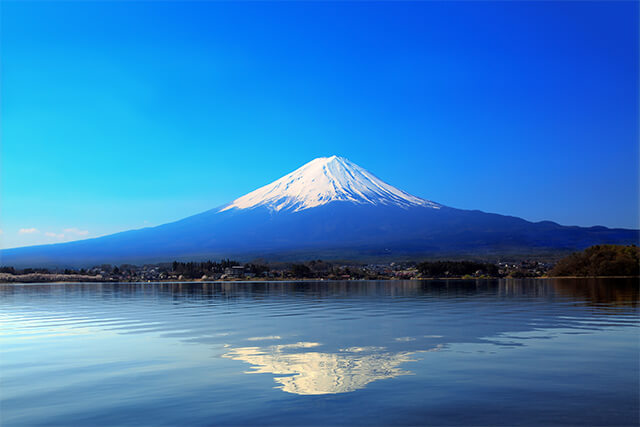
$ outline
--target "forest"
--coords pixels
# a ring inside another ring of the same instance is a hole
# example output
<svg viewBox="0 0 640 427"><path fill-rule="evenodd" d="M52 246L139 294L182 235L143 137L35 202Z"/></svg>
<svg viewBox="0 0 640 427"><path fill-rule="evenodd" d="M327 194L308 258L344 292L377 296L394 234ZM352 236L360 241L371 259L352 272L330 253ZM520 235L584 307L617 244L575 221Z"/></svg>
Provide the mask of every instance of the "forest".
<svg viewBox="0 0 640 427"><path fill-rule="evenodd" d="M560 260L549 273L549 276L556 277L579 276L583 277L590 276L640 276L640 249L635 245L626 246L618 245L596 245L588 248L581 252L574 253Z"/></svg>

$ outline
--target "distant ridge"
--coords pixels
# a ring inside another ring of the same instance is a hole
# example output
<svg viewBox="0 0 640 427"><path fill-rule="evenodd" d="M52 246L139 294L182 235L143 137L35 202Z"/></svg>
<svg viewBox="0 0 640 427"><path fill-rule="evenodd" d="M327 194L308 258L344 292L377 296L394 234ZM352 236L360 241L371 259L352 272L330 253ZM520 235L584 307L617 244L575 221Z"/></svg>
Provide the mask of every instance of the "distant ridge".
<svg viewBox="0 0 640 427"><path fill-rule="evenodd" d="M515 217L449 207L411 195L384 182L363 168L342 157L332 156L315 159L289 174L226 205L174 222L155 227L128 231L98 238L65 243L0 250L0 264L18 267L57 266L88 266L105 263L146 263L173 260L196 260L232 257L238 260L264 259L295 260L324 258L361 260L461 256L492 258L513 254L526 255L578 250L597 244L637 244L640 238L639 230L565 226L548 221L534 223Z"/></svg>

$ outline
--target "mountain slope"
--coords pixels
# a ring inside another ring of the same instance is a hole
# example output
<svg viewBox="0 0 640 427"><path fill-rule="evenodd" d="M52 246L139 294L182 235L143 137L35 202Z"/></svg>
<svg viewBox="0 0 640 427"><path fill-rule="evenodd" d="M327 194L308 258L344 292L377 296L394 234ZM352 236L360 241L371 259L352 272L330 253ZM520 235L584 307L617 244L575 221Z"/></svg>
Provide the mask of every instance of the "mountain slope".
<svg viewBox="0 0 640 427"><path fill-rule="evenodd" d="M220 210L247 209L262 206L274 211L286 210L295 212L319 206L338 201L344 201L360 204L383 205L406 207L421 206L437 209L441 206L436 203L413 196L384 182L366 170L344 158L336 156L317 158L291 173L234 201Z"/></svg>
<svg viewBox="0 0 640 427"><path fill-rule="evenodd" d="M580 249L598 243L628 244L637 242L640 236L637 230L567 227L547 221L532 223L519 218L452 208L410 195L387 184L348 160L333 156L314 160L296 171L229 204L182 220L156 227L130 231L83 241L4 250L0 262L5 265L23 266L52 265L84 266L105 263L141 263L180 259L189 260L228 257L244 260L260 257L269 259L338 258L362 259L454 255L496 255L508 253L530 254L547 251Z"/></svg>

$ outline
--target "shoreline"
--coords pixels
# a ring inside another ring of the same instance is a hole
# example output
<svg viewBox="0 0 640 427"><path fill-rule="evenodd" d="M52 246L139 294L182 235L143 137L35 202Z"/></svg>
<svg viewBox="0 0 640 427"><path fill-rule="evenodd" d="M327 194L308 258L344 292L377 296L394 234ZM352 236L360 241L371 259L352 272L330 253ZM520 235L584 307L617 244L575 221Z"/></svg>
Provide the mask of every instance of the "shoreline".
<svg viewBox="0 0 640 427"><path fill-rule="evenodd" d="M0 285L46 284L159 284L193 284L197 283L206 284L231 283L286 283L309 282L364 282L387 281L445 281L449 280L464 281L493 280L525 280L574 279L638 279L640 284L640 276L554 276L513 278L505 277L435 277L409 278L351 279L302 278L273 279L267 278L243 279L226 279L210 280L194 279L180 280L128 281L97 279L93 276L81 277L71 277L67 279L61 279L57 278L49 280L21 277L17 276L14 280L2 280L6 278L0 278Z"/></svg>

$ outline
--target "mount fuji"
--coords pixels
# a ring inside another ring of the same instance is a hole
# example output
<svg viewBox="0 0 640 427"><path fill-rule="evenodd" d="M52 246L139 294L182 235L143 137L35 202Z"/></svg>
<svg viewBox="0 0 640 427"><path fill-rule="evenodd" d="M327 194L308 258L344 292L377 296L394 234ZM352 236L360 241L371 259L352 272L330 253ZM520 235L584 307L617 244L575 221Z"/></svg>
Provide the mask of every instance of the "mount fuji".
<svg viewBox="0 0 640 427"><path fill-rule="evenodd" d="M638 230L564 226L548 221L531 222L515 217L449 207L411 195L386 183L368 171L344 158L334 156L315 159L289 174L225 205L172 223L73 242L8 249L0 251L0 262L5 265L22 266L86 266L104 263L137 263L229 257L241 260L249 260L254 258L292 260L325 258L355 259L406 258L458 256L492 257L510 254L529 255L575 250L602 243L629 244L638 242L640 235Z"/></svg>

